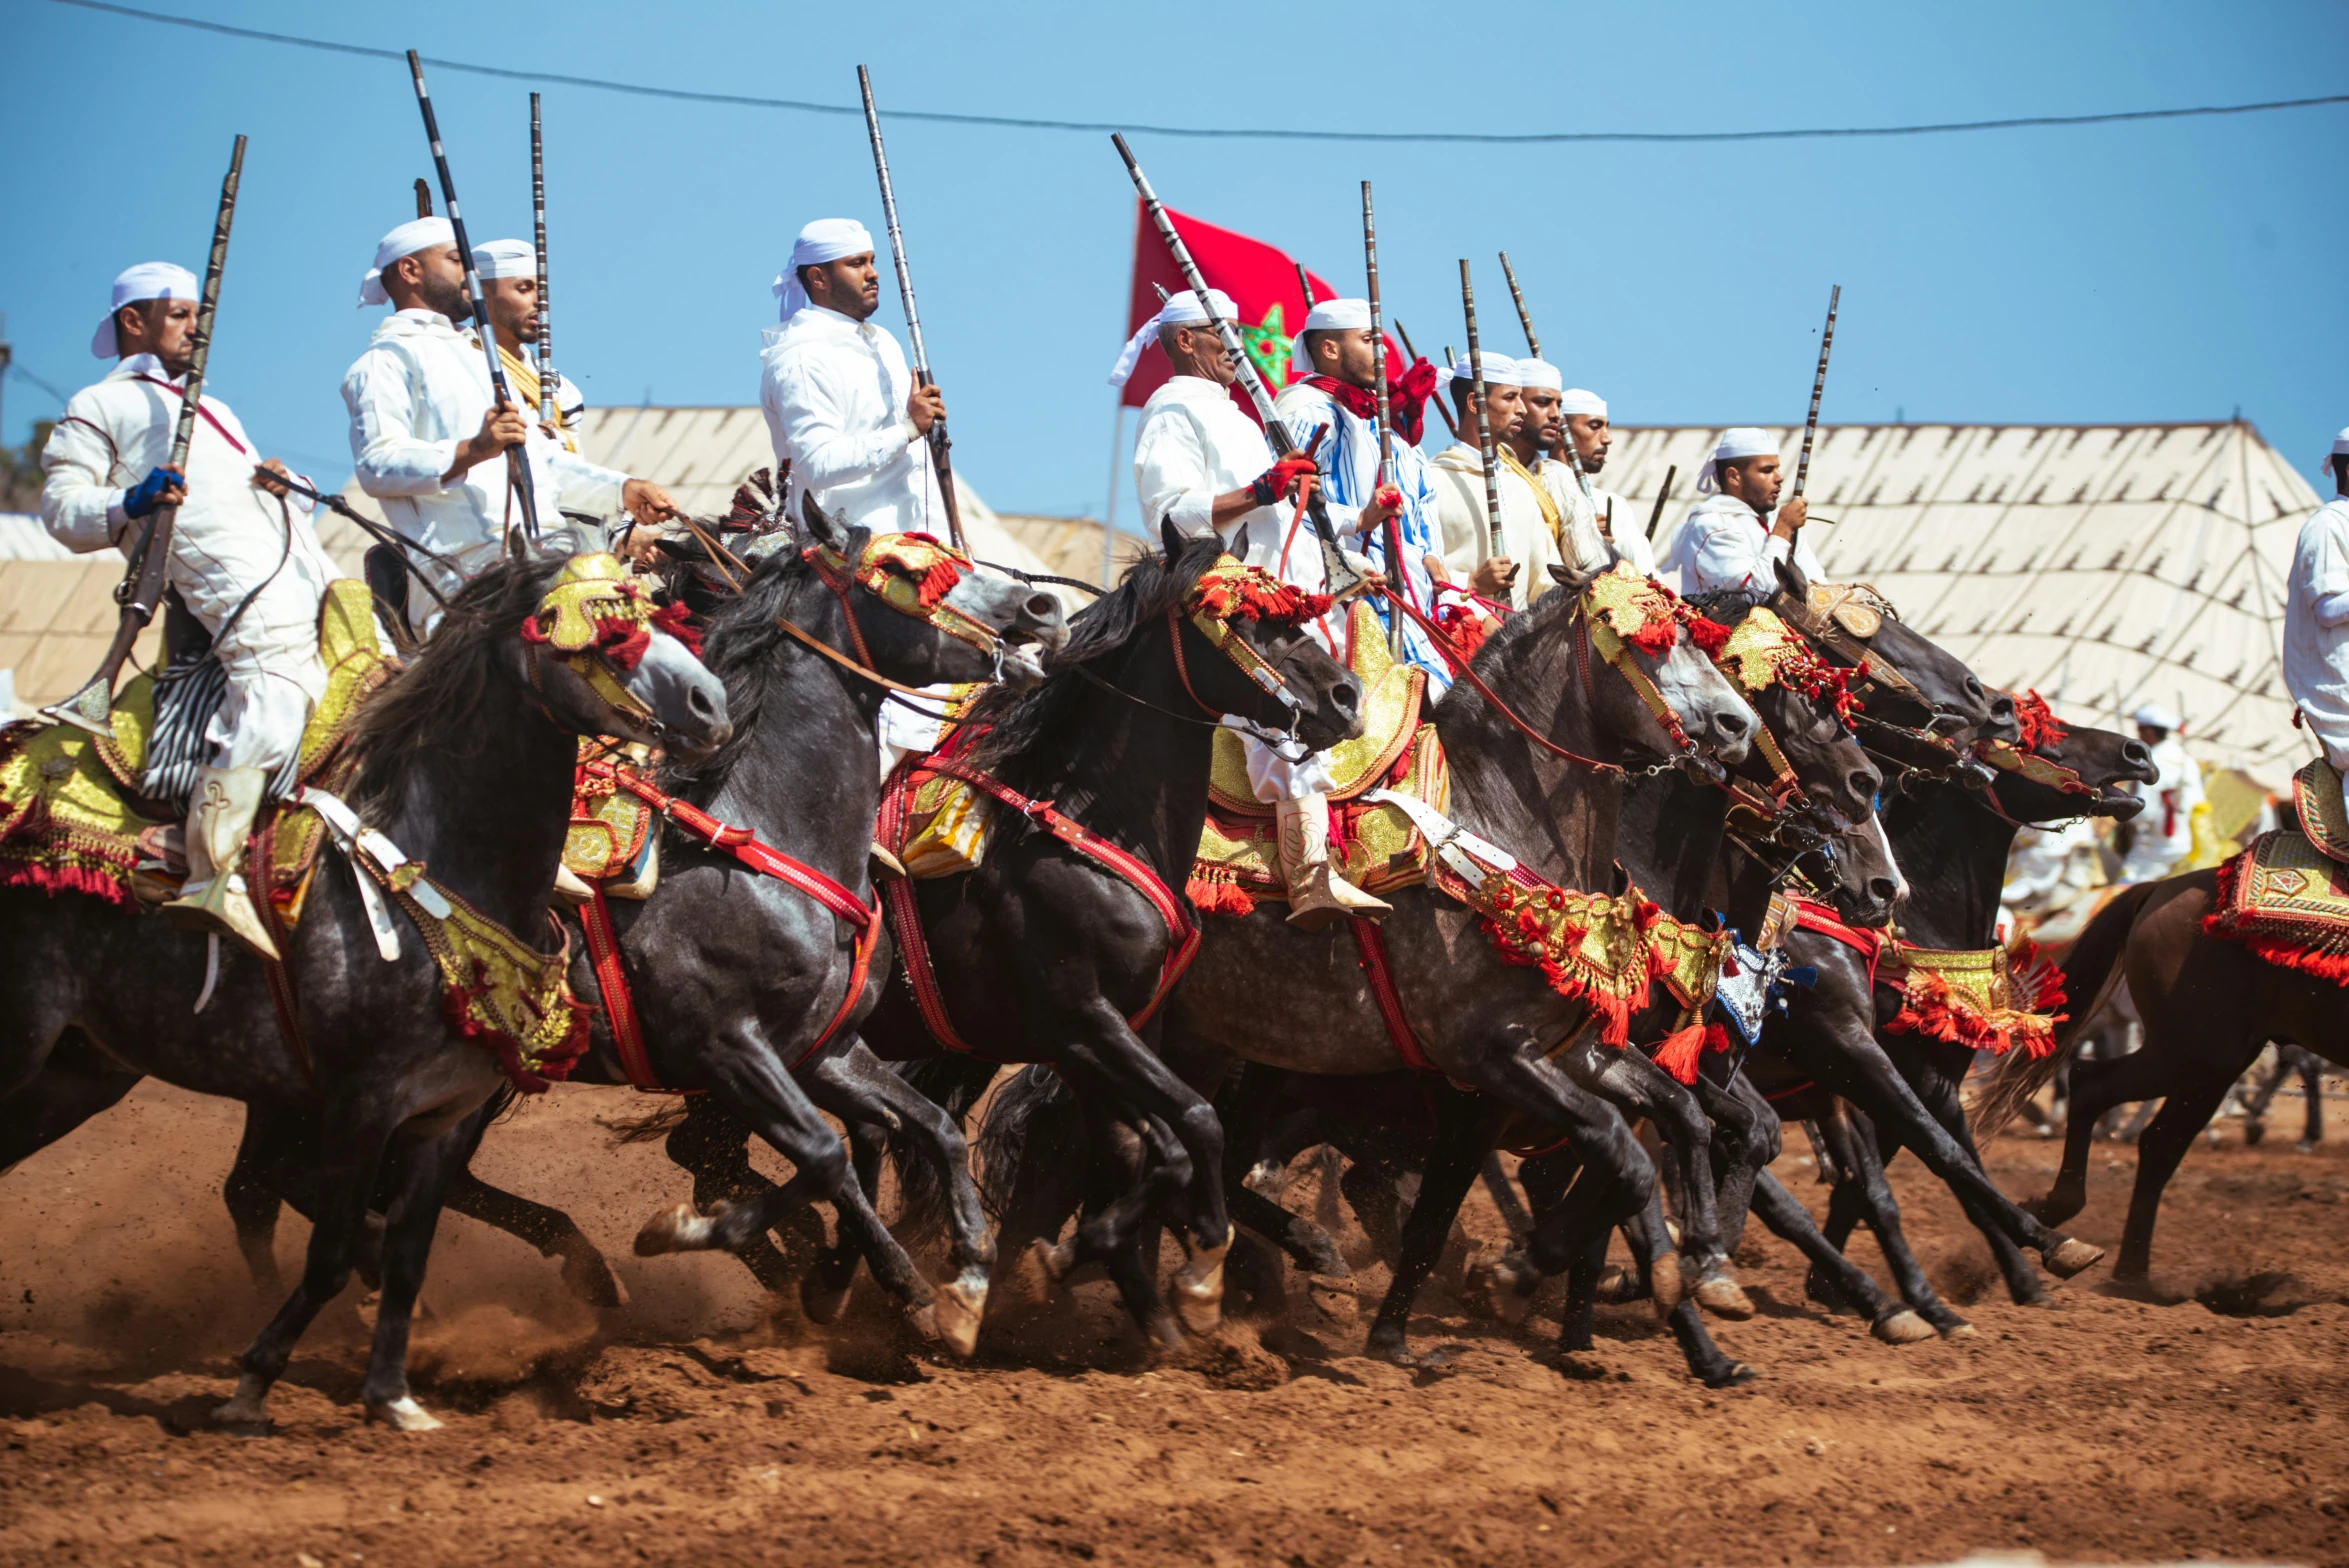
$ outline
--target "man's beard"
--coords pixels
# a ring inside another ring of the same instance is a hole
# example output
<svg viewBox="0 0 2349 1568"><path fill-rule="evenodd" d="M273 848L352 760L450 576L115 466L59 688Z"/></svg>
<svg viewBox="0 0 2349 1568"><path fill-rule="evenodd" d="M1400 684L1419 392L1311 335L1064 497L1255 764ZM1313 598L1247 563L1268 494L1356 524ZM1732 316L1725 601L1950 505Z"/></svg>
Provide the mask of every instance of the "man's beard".
<svg viewBox="0 0 2349 1568"><path fill-rule="evenodd" d="M1580 458L1581 469L1588 475L1597 475L1603 468L1607 459L1607 454L1603 452L1591 456Z"/></svg>
<svg viewBox="0 0 2349 1568"><path fill-rule="evenodd" d="M434 280L426 282L420 290L420 295L426 307L444 316L454 324L461 324L471 318L471 303L462 281L442 282Z"/></svg>

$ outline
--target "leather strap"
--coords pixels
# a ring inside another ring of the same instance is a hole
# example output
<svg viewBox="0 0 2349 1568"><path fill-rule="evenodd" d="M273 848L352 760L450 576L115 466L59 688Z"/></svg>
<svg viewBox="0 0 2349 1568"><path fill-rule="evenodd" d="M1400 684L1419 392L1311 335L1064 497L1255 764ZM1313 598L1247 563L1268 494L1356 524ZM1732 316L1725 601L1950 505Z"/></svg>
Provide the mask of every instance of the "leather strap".
<svg viewBox="0 0 2349 1568"><path fill-rule="evenodd" d="M196 412L241 455L251 457L251 450L227 430L225 426L199 398ZM136 372L133 378L151 384L185 400L186 394L183 386L177 386L144 372Z"/></svg>
<svg viewBox="0 0 2349 1568"><path fill-rule="evenodd" d="M1865 959L1871 984L1875 982L1878 963L1887 942L1881 933L1853 927L1843 921L1826 905L1800 896L1786 895L1793 907L1796 927L1826 935L1861 953Z"/></svg>
<svg viewBox="0 0 2349 1568"><path fill-rule="evenodd" d="M643 1038L608 902L601 884L593 886L593 898L578 911L601 998L621 1065L632 1087L644 1092L668 1092L653 1070Z"/></svg>
<svg viewBox="0 0 2349 1568"><path fill-rule="evenodd" d="M1382 930L1377 923L1358 917L1348 917L1361 963L1395 1048L1409 1069L1419 1074L1441 1076L1441 1071L1430 1062L1406 1017L1392 977Z"/></svg>
<svg viewBox="0 0 2349 1568"><path fill-rule="evenodd" d="M248 835L244 874L249 898L264 928L281 955L287 950L291 935L269 893L272 846L282 811L272 811L266 829ZM278 1026L305 1079L314 1092L319 1087L312 1058L299 1023L298 995L291 970L281 959L262 962ZM216 867L215 875L227 874Z"/></svg>

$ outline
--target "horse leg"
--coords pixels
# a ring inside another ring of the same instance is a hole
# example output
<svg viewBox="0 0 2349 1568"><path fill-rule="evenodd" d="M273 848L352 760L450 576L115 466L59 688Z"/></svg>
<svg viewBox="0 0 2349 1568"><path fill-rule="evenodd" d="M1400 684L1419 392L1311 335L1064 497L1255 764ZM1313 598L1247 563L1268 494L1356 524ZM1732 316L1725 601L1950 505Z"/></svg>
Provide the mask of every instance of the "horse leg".
<svg viewBox="0 0 2349 1568"><path fill-rule="evenodd" d="M2305 1101L2304 1131L2300 1146L2302 1152L2312 1152L2323 1141L2322 1062L2314 1054L2301 1049L2298 1059L2298 1071L2302 1079Z"/></svg>
<svg viewBox="0 0 2349 1568"><path fill-rule="evenodd" d="M61 1139L84 1122L117 1104L144 1075L115 1065L93 1049L78 1029L68 1029L26 1083L5 1095L6 1116L0 1118L0 1175L34 1153Z"/></svg>
<svg viewBox="0 0 2349 1568"><path fill-rule="evenodd" d="M751 1134L713 1095L687 1096L683 1117L664 1139L664 1151L673 1163L693 1176L693 1204L704 1213L766 1195L776 1186L750 1165L746 1141ZM780 1250L764 1235L753 1238L734 1254L766 1293L781 1296L801 1276L790 1251ZM794 1210L785 1220L787 1238L798 1243L796 1254L804 1259L827 1247L820 1219L808 1207Z"/></svg>
<svg viewBox="0 0 2349 1568"><path fill-rule="evenodd" d="M1851 1184L1861 1195L1868 1222L1903 1300L1943 1336L1954 1338L1972 1337L1976 1331L1938 1296L1905 1237L1895 1193L1891 1188L1874 1130L1856 1108L1845 1107L1851 1134L1847 1142L1854 1179ZM1845 1155L1838 1149L1839 1164Z"/></svg>
<svg viewBox="0 0 2349 1568"><path fill-rule="evenodd" d="M447 1209L499 1229L533 1246L544 1257L562 1259L561 1277L574 1296L597 1309L616 1309L627 1305L627 1291L607 1260L566 1212L522 1197L487 1182L466 1167L451 1177L445 1200Z"/></svg>
<svg viewBox="0 0 2349 1568"><path fill-rule="evenodd" d="M407 1350L411 1324L446 1192L455 1174L465 1169L501 1100L493 1099L437 1136L393 1149L382 1255L382 1283L363 1397L369 1418L408 1432L437 1430L444 1424L422 1409L410 1392L407 1380Z"/></svg>
<svg viewBox="0 0 2349 1568"><path fill-rule="evenodd" d="M235 1159L221 1189L251 1281L262 1301L281 1300L286 1292L274 1250L275 1232L283 1201L265 1178L259 1145L261 1120L249 1108Z"/></svg>
<svg viewBox="0 0 2349 1568"><path fill-rule="evenodd" d="M1964 1155L1970 1169L1980 1175L1987 1198L1979 1192L1956 1191L1961 1207L1985 1239L2014 1302L2027 1305L2047 1304L2048 1293L2003 1220L2005 1208L2023 1212L1987 1181L1965 1114L1960 1093L1963 1070L1949 1073L1934 1071L1929 1053L1923 1053L1911 1063L1917 1076L1910 1081L1930 1115ZM1891 1159L1882 1140L1863 1124L1862 1135L1875 1142L1885 1164Z"/></svg>
<svg viewBox="0 0 2349 1568"><path fill-rule="evenodd" d="M303 1271L284 1303L238 1359L240 1377L232 1397L212 1413L213 1422L234 1427L266 1428L268 1393L284 1371L296 1343L320 1310L344 1288L365 1240L371 1195L393 1127L385 1123L383 1111L360 1104L371 1085L346 1085L321 1115L315 1180L316 1208ZM432 1218L437 1222L438 1192L433 1193Z"/></svg>
<svg viewBox="0 0 2349 1568"><path fill-rule="evenodd" d="M2240 1058L2213 1065L2196 1060L2193 1076L2182 1082L2174 1080L2160 1110L2137 1143L2137 1172L2114 1274L2116 1282L2141 1283L2149 1278L2151 1243L2162 1195L2181 1160L2215 1112L2226 1091L2241 1071ZM2150 1028L2147 1050L2140 1055L2153 1052Z"/></svg>
<svg viewBox="0 0 2349 1568"><path fill-rule="evenodd" d="M2264 1139L2266 1113L2274 1098L2291 1073L2292 1065L2288 1046L2279 1043L2275 1060L2265 1074L2258 1077L2250 1091L2241 1101L2244 1117L2243 1137L2246 1147L2258 1146Z"/></svg>
<svg viewBox="0 0 2349 1568"><path fill-rule="evenodd" d="M1560 1064L1575 1081L1630 1114L1646 1116L1672 1151L1678 1174L1682 1250L1696 1263L1702 1277L1698 1289L1707 1308L1730 1318L1751 1318L1754 1308L1729 1272L1727 1257L1720 1250L1715 1186L1710 1165L1710 1146L1714 1130L1696 1095L1635 1049L1610 1049L1589 1034L1559 1057ZM1661 1306L1668 1310L1679 1302L1679 1265L1675 1260ZM1654 1246L1670 1249L1670 1231L1657 1227Z"/></svg>
<svg viewBox="0 0 2349 1568"><path fill-rule="evenodd" d="M1834 1247L1816 1225L1807 1208L1766 1170L1761 1172L1753 1190L1752 1209L1770 1231L1797 1247L1811 1263L1814 1274L1825 1272L1838 1295L1871 1319L1871 1330L1878 1339L1898 1345L1932 1337L1932 1328L1906 1306L1886 1296L1869 1275Z"/></svg>
<svg viewBox="0 0 2349 1568"><path fill-rule="evenodd" d="M1719 1244L1723 1252L1733 1256L1742 1242L1752 1193L1760 1173L1778 1156L1782 1147L1781 1126L1776 1112L1741 1072L1733 1068L1725 1084L1700 1075L1696 1089L1701 1105L1714 1124L1713 1160L1717 1186L1716 1209L1721 1230Z"/></svg>
<svg viewBox="0 0 2349 1568"><path fill-rule="evenodd" d="M1401 1227L1399 1255L1392 1281L1370 1329L1365 1353L1402 1364L1410 1364L1407 1329L1410 1310L1417 1293L1440 1256L1490 1145L1490 1120L1473 1096L1448 1092L1438 1097L1438 1124L1417 1195Z"/></svg>

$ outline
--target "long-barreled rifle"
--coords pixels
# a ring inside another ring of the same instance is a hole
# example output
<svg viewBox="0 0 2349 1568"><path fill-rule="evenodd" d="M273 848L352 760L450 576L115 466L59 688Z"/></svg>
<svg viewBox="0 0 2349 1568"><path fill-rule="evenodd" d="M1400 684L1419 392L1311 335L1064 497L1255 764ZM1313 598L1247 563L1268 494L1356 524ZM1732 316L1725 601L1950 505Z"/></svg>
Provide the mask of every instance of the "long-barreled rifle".
<svg viewBox="0 0 2349 1568"><path fill-rule="evenodd" d="M547 246L543 143L540 93L530 93L531 156L536 264L538 335L535 353L539 386L539 417L542 424L553 428L559 419L555 390L556 379L551 352L551 318Z"/></svg>
<svg viewBox="0 0 2349 1568"><path fill-rule="evenodd" d="M885 221L912 351L912 373L917 387L928 388L932 382L875 103L866 66L857 66L867 128L877 174ZM951 466L951 446L944 418L932 421L928 439L947 517L952 543L958 551L966 548Z"/></svg>
<svg viewBox="0 0 2349 1568"><path fill-rule="evenodd" d="M1373 499L1390 484L1394 469L1380 283L1371 181L1361 181L1368 301L1374 360L1373 376L1379 455ZM1390 514L1383 527L1388 574L1397 593L1403 592L1408 582L1398 517ZM1399 609L1388 607L1390 655L1400 660L1404 644L1404 618Z"/></svg>
<svg viewBox="0 0 2349 1568"><path fill-rule="evenodd" d="M1524 298L1505 250L1498 254L1530 352L1536 360L1542 358L1542 351ZM1571 416L1562 412L1561 417L1567 461L1585 501L1596 510L1596 503L1571 427Z"/></svg>
<svg viewBox="0 0 2349 1568"><path fill-rule="evenodd" d="M162 603L178 506L165 504L150 512L129 553L125 576L114 595L120 607L115 635L95 674L70 696L41 710L42 716L111 738L110 711L114 685L138 638ZM198 415L247 139L236 135L230 164L221 189L213 238L192 335L191 363L182 387L182 399L165 467L184 475Z"/></svg>
<svg viewBox="0 0 2349 1568"><path fill-rule="evenodd" d="M1833 286L1822 339L1822 347L1817 366L1797 469L1792 488L1792 497L1799 498L1803 496L1816 433L1840 295L1840 284Z"/></svg>
<svg viewBox="0 0 2349 1568"><path fill-rule="evenodd" d="M1206 280L1121 134L1113 133L1112 140L1154 225L1236 367L1240 383L1250 397L1274 451L1283 458L1299 453L1298 445L1274 407L1271 393L1246 352L1236 327L1215 309ZM1328 513L1321 485L1314 485L1305 509L1322 548L1326 589L1341 598L1361 586L1361 576L1347 563Z"/></svg>
<svg viewBox="0 0 2349 1568"><path fill-rule="evenodd" d="M1660 488L1645 535L1652 543L1676 482L1677 464L1668 466L1667 474Z"/></svg>
<svg viewBox="0 0 2349 1568"><path fill-rule="evenodd" d="M1487 560L1496 556L1503 531L1498 487L1495 437L1491 427L1469 261L1461 257L1459 266L1474 403L1477 413L1480 453L1486 502L1483 555Z"/></svg>
<svg viewBox="0 0 2349 1568"><path fill-rule="evenodd" d="M463 269L468 298L485 355L495 405L514 403L499 355L474 257L453 183L452 176L417 52L409 49L407 58L447 214ZM535 545L540 535L533 477L519 445L506 450L510 494L519 498L525 537Z"/></svg>

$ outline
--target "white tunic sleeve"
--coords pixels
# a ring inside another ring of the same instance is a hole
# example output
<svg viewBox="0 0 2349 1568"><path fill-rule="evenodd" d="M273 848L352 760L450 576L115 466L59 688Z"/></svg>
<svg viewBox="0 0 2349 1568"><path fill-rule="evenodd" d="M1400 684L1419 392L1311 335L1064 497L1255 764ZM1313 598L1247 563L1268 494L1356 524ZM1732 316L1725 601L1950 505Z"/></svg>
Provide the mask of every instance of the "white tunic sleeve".
<svg viewBox="0 0 2349 1568"><path fill-rule="evenodd" d="M824 348L812 347L807 351L790 354L766 371L772 391L761 400L778 414L783 440L799 483L818 491L875 478L886 465L902 457L919 435L906 418L860 435L852 431L845 392Z"/></svg>
<svg viewBox="0 0 2349 1568"><path fill-rule="evenodd" d="M45 476L41 505L44 526L54 539L80 554L100 550L113 544L127 517L120 511L126 489L112 482L117 461L112 440L105 428L103 409L91 390L75 395L42 451L41 461Z"/></svg>
<svg viewBox="0 0 2349 1568"><path fill-rule="evenodd" d="M1180 404L1168 403L1155 410L1137 433L1134 465L1136 486L1146 525L1154 531L1163 518L1189 534L1211 531L1214 492L1203 431L1194 416Z"/></svg>
<svg viewBox="0 0 2349 1568"><path fill-rule="evenodd" d="M454 464L462 439L424 440L414 434L417 422L412 380L417 374L408 357L390 344L377 344L364 353L347 374L342 389L351 422L350 440L357 479L363 492L373 497L435 495L443 489L443 477Z"/></svg>

